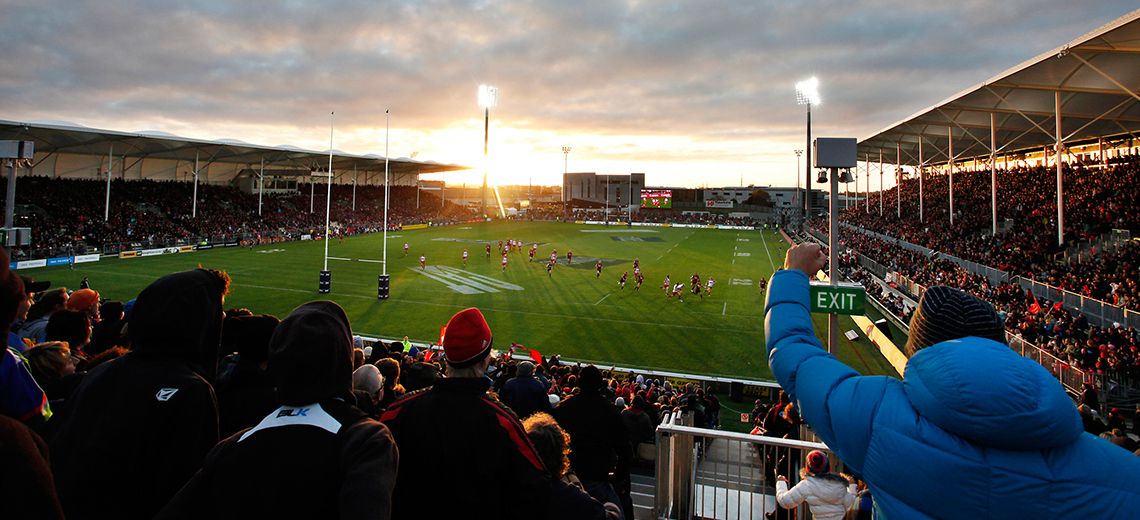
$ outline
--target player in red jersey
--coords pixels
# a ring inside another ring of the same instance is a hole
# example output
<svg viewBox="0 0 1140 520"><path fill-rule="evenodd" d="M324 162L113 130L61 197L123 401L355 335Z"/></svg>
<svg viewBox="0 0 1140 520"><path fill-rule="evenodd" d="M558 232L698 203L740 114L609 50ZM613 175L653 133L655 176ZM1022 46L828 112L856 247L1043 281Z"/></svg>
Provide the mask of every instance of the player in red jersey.
<svg viewBox="0 0 1140 520"><path fill-rule="evenodd" d="M640 267L638 258L635 258L634 262L633 260L633 265L634 269L638 269Z"/></svg>
<svg viewBox="0 0 1140 520"><path fill-rule="evenodd" d="M426 257L425 255L421 255L419 259L420 265L422 270L426 269Z"/></svg>
<svg viewBox="0 0 1140 520"><path fill-rule="evenodd" d="M528 253L530 261L534 261L536 250L535 248L531 248Z"/></svg>
<svg viewBox="0 0 1140 520"><path fill-rule="evenodd" d="M598 259L595 264L596 278L600 278L603 269L603 265L602 260Z"/></svg>
<svg viewBox="0 0 1140 520"><path fill-rule="evenodd" d="M639 291L644 281L644 276L639 273L641 272L636 272L635 275L635 291Z"/></svg>
<svg viewBox="0 0 1140 520"><path fill-rule="evenodd" d="M623 273L619 279L618 283L623 291L626 284L627 279L628 275L628 271L624 272Z"/></svg>
<svg viewBox="0 0 1140 520"><path fill-rule="evenodd" d="M573 253L570 249L567 252L567 264L569 265L572 263Z"/></svg>
<svg viewBox="0 0 1140 520"><path fill-rule="evenodd" d="M758 283L759 289L761 294L762 294L766 291L767 283L767 279L763 278L761 278Z"/></svg>
<svg viewBox="0 0 1140 520"><path fill-rule="evenodd" d="M489 258L491 254L491 242L490 244L489 242L485 244L485 249L486 257Z"/></svg>
<svg viewBox="0 0 1140 520"><path fill-rule="evenodd" d="M550 255L550 262L555 263L557 262L557 254L556 250L552 250L551 254Z"/></svg>
<svg viewBox="0 0 1140 520"><path fill-rule="evenodd" d="M554 266L554 262L549 262L546 264L546 268L548 275L548 277L550 277Z"/></svg>

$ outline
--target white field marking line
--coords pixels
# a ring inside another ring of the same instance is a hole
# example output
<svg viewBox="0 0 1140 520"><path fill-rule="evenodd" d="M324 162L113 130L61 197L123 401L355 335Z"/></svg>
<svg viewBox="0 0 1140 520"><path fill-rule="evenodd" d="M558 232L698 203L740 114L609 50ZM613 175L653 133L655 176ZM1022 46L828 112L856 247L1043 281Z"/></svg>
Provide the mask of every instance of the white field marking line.
<svg viewBox="0 0 1140 520"><path fill-rule="evenodd" d="M662 254L658 256L656 260L659 260L669 253L675 248L682 242L690 237L692 233L691 232L683 238L672 246Z"/></svg>
<svg viewBox="0 0 1140 520"><path fill-rule="evenodd" d="M755 334L756 330L726 329L722 327L708 327L646 321L628 320L553 313L533 312L483 307L482 311L509 314L529 315L565 319L575 319L626 324L646 325L685 329L704 330L745 334ZM274 287L254 284L232 283L231 286L277 291L309 294L316 298L318 295L316 291L283 287ZM411 304L458 309L462 309L470 306L465 304L446 304L434 302L395 298L390 298L389 301L397 301ZM141 274L87 269L87 271L119 275L156 280L154 276ZM376 301L375 295L350 294L335 294L334 297L343 297ZM753 317L753 316L733 314L734 317Z"/></svg>
<svg viewBox="0 0 1140 520"><path fill-rule="evenodd" d="M613 293L611 292L612 293L608 293L599 300L594 304L595 306L601 303L606 299Z"/></svg>
<svg viewBox="0 0 1140 520"><path fill-rule="evenodd" d="M725 301L722 310L722 316L726 315L727 303L727 301Z"/></svg>
<svg viewBox="0 0 1140 520"><path fill-rule="evenodd" d="M360 259L357 260L361 262L372 263L384 263L384 261L382 260L361 259Z"/></svg>
<svg viewBox="0 0 1140 520"><path fill-rule="evenodd" d="M761 237L764 247L769 259L773 272L775 272L776 268L775 264L770 251L768 247L767 241L764 236L765 233L762 230L760 233Z"/></svg>

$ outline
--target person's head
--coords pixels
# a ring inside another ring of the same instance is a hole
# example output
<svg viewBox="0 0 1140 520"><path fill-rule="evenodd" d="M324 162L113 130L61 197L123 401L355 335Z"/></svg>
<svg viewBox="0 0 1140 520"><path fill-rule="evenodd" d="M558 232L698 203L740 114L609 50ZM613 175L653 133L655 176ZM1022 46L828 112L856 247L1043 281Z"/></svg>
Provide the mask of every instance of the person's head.
<svg viewBox="0 0 1140 520"><path fill-rule="evenodd" d="M116 322L123 319L124 311L124 303L116 300L107 300L100 305L99 316L103 321Z"/></svg>
<svg viewBox="0 0 1140 520"><path fill-rule="evenodd" d="M73 292L69 297L65 306L66 310L81 312L85 313L91 317L97 319L99 315L99 306L100 296L98 292L92 289L84 288Z"/></svg>
<svg viewBox="0 0 1140 520"><path fill-rule="evenodd" d="M41 343L27 350L24 355L34 379L41 385L48 385L56 382L68 375L75 373L75 369L79 358L72 356L68 344L60 341L51 341L49 342Z"/></svg>
<svg viewBox="0 0 1140 520"><path fill-rule="evenodd" d="M911 319L909 334L905 347L906 354L911 357L919 350L944 342L971 336L990 339L1005 345L1005 334L1002 322L992 305L958 289L944 286L935 286L927 289L920 299Z"/></svg>
<svg viewBox="0 0 1140 520"><path fill-rule="evenodd" d="M384 378L376 366L369 364L365 364L354 370L352 374L352 382L353 390L364 392L372 398L373 404L377 403L382 399L385 385Z"/></svg>
<svg viewBox="0 0 1140 520"><path fill-rule="evenodd" d="M549 414L540 412L527 417L522 423L529 437L545 467L556 478L561 478L569 472L570 466L569 456L570 452L570 437Z"/></svg>
<svg viewBox="0 0 1140 520"><path fill-rule="evenodd" d="M386 388L391 389L395 387L400 381L400 364L391 358L382 358L374 363L383 377Z"/></svg>
<svg viewBox="0 0 1140 520"><path fill-rule="evenodd" d="M626 401L624 397L616 397L614 404L616 408L623 409L626 407Z"/></svg>
<svg viewBox="0 0 1140 520"><path fill-rule="evenodd" d="M816 476L830 473L830 462L826 454L818 450L812 450L807 455L805 465L802 471L809 475Z"/></svg>
<svg viewBox="0 0 1140 520"><path fill-rule="evenodd" d="M596 393L605 387L605 383L602 377L601 372L595 365L587 365L580 370L577 382L578 387L583 394L587 394Z"/></svg>
<svg viewBox="0 0 1140 520"><path fill-rule="evenodd" d="M19 313L26 314L30 305L27 293L22 279L10 270L10 262L6 251L0 247L0 329L6 333Z"/></svg>
<svg viewBox="0 0 1140 520"><path fill-rule="evenodd" d="M354 371L360 367L364 364L365 356L363 349L354 348L352 352L352 365Z"/></svg>
<svg viewBox="0 0 1140 520"><path fill-rule="evenodd" d="M61 287L56 289L43 292L30 308L27 314L28 321L38 319L64 309L68 299L68 294L66 288Z"/></svg>
<svg viewBox="0 0 1140 520"><path fill-rule="evenodd" d="M482 377L491 360L490 354L493 341L492 332L482 313L477 308L468 308L454 315L447 324L443 340L443 347L448 366L448 375L452 377Z"/></svg>
<svg viewBox="0 0 1140 520"><path fill-rule="evenodd" d="M332 301L315 301L300 305L278 325L270 340L268 367L270 377L277 389L278 403L289 406L301 406L339 397L346 398L352 394L352 344L349 320L341 307Z"/></svg>
<svg viewBox="0 0 1140 520"><path fill-rule="evenodd" d="M129 314L128 334L133 353L180 358L192 363L206 379L211 380L215 376L223 317L224 296L228 293L230 278L223 271L198 269L166 275L147 286L134 301Z"/></svg>
<svg viewBox="0 0 1140 520"><path fill-rule="evenodd" d="M231 316L227 315L223 323L221 335L221 349L223 353L237 352L239 356L239 362L247 365L258 366L266 363L268 359L269 347L269 342L280 321L275 315L245 315Z"/></svg>
<svg viewBox="0 0 1140 520"><path fill-rule="evenodd" d="M47 341L59 341L66 342L71 349L78 352L89 342L91 331L91 325L88 315L84 312L78 311L64 310L53 313L50 317L45 330Z"/></svg>
<svg viewBox="0 0 1140 520"><path fill-rule="evenodd" d="M519 377L529 377L533 376L535 370L535 366L532 362L528 361L523 361L518 364L516 374Z"/></svg>

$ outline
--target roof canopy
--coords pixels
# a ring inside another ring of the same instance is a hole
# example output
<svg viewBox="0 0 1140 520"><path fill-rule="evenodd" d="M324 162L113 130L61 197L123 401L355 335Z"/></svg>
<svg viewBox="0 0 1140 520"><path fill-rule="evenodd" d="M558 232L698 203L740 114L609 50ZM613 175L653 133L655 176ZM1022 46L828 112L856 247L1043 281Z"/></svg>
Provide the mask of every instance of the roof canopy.
<svg viewBox="0 0 1140 520"><path fill-rule="evenodd" d="M278 172L289 170L308 172L311 168L328 169L329 152L308 150L290 146L271 147L251 144L235 140L210 141L185 138L159 132L130 133L61 124L27 123L0 120L0 140L34 140L37 161L55 154L106 155L112 146L117 156L193 161L197 158L204 164L231 164L260 166L262 159L267 169L271 167ZM333 150L333 170L337 171L384 172L386 158L376 155L353 155ZM396 177L466 169L470 167L399 158L389 160L389 172Z"/></svg>
<svg viewBox="0 0 1140 520"><path fill-rule="evenodd" d="M955 160L990 155L991 120L998 154L1055 145L1058 139L1056 111L1061 113L1060 139L1063 143L1117 135L1136 136L1140 129L1140 10L1136 10L1069 43L1014 67L861 140L858 146L859 159L883 157L910 166L919 166L919 142L923 147L923 164L945 163L950 156L950 139L954 140L952 155Z"/></svg>

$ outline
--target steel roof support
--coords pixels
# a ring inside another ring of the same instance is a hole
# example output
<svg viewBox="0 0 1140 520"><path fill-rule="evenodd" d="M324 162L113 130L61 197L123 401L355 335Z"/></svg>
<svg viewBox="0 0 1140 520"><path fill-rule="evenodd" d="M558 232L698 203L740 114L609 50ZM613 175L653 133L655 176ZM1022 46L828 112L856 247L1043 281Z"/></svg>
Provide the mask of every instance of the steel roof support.
<svg viewBox="0 0 1140 520"><path fill-rule="evenodd" d="M953 127L947 127L948 145L948 155L949 159L947 164L949 168L949 195L948 199L949 203L949 221L952 228L954 221L954 209L953 198L954 192L953 190L954 186L953 182L954 168L953 141Z"/></svg>
<svg viewBox="0 0 1140 520"><path fill-rule="evenodd" d="M1064 202L1062 156L1063 147L1062 132L1061 92L1056 90L1055 95L1056 129L1056 142L1055 146L1056 158L1057 205L1057 220L1058 246L1063 246L1065 241L1064 232Z"/></svg>
<svg viewBox="0 0 1140 520"><path fill-rule="evenodd" d="M990 115L991 130L990 135L990 154L989 158L990 162L991 184L991 201L992 223L992 234L995 238L997 234L997 206L996 185L997 181L996 164L996 114L992 113Z"/></svg>

